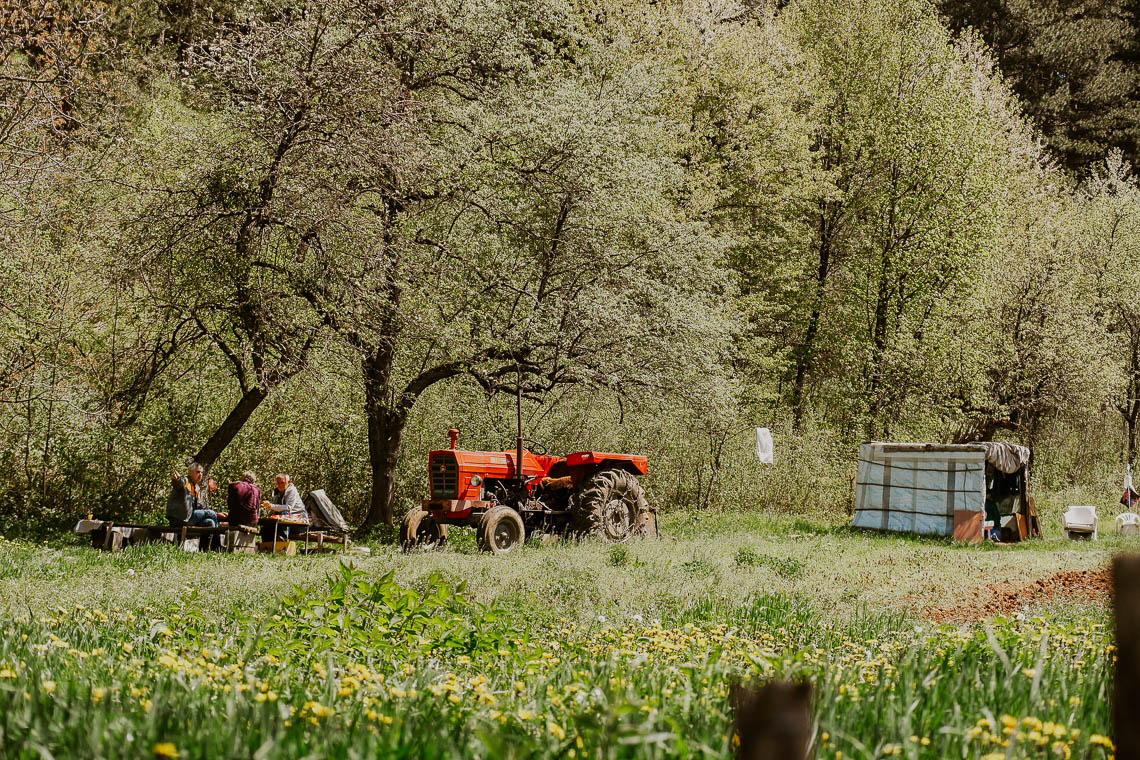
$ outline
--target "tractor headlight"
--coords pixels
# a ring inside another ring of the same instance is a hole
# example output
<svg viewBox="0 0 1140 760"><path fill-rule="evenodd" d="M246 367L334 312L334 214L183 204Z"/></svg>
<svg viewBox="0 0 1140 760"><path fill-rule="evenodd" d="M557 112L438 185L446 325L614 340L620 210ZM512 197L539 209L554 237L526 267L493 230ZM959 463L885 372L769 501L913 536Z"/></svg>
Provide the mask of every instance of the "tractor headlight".
<svg viewBox="0 0 1140 760"><path fill-rule="evenodd" d="M470 479L470 485L475 486L479 486L483 481L482 477L478 475L473 475Z"/></svg>

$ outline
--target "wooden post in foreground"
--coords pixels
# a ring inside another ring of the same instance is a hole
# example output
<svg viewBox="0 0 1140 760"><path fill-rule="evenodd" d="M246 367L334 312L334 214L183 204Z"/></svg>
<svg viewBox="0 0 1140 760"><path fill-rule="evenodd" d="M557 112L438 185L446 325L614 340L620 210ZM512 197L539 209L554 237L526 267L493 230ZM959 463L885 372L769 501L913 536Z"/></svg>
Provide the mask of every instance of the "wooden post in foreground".
<svg viewBox="0 0 1140 760"><path fill-rule="evenodd" d="M1114 679L1113 718L1113 734L1117 760L1140 760L1140 720L1136 720L1136 711L1140 703L1140 555L1117 556L1113 561L1113 600L1117 657Z"/></svg>
<svg viewBox="0 0 1140 760"><path fill-rule="evenodd" d="M773 682L755 689L732 686L731 700L735 710L734 728L740 742L737 753L738 760L805 760L808 753L811 729L810 709L812 688L809 683Z"/></svg>

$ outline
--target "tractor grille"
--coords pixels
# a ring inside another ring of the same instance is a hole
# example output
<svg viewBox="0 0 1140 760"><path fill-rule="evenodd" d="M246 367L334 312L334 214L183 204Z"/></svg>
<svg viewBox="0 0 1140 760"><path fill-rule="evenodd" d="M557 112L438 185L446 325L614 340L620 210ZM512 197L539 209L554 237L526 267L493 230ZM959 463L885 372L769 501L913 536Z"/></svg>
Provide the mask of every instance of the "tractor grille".
<svg viewBox="0 0 1140 760"><path fill-rule="evenodd" d="M432 458L429 468L429 475L431 499L458 499L458 465L454 454L438 454Z"/></svg>

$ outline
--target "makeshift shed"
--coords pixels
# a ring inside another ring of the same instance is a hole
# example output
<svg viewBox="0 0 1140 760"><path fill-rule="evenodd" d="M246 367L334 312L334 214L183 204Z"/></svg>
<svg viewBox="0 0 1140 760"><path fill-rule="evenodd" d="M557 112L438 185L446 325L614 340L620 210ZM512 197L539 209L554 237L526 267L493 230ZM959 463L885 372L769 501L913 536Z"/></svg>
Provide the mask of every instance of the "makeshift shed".
<svg viewBox="0 0 1140 760"><path fill-rule="evenodd" d="M873 442L861 445L855 499L854 527L953 537L963 541L981 541L988 498L991 514L997 514L1003 538L1013 540L1040 533L1028 488L1030 451L1026 447L1008 443L949 444Z"/></svg>

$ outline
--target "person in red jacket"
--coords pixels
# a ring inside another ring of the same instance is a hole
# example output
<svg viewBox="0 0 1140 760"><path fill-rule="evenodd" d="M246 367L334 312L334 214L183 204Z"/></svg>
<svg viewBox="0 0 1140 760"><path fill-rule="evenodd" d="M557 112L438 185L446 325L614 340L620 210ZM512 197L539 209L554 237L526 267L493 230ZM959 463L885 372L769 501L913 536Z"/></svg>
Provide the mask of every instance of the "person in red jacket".
<svg viewBox="0 0 1140 760"><path fill-rule="evenodd" d="M227 505L229 513L229 524L253 526L258 523L261 494L260 488L256 484L256 475L250 471L245 471L240 480L230 483L227 492Z"/></svg>

